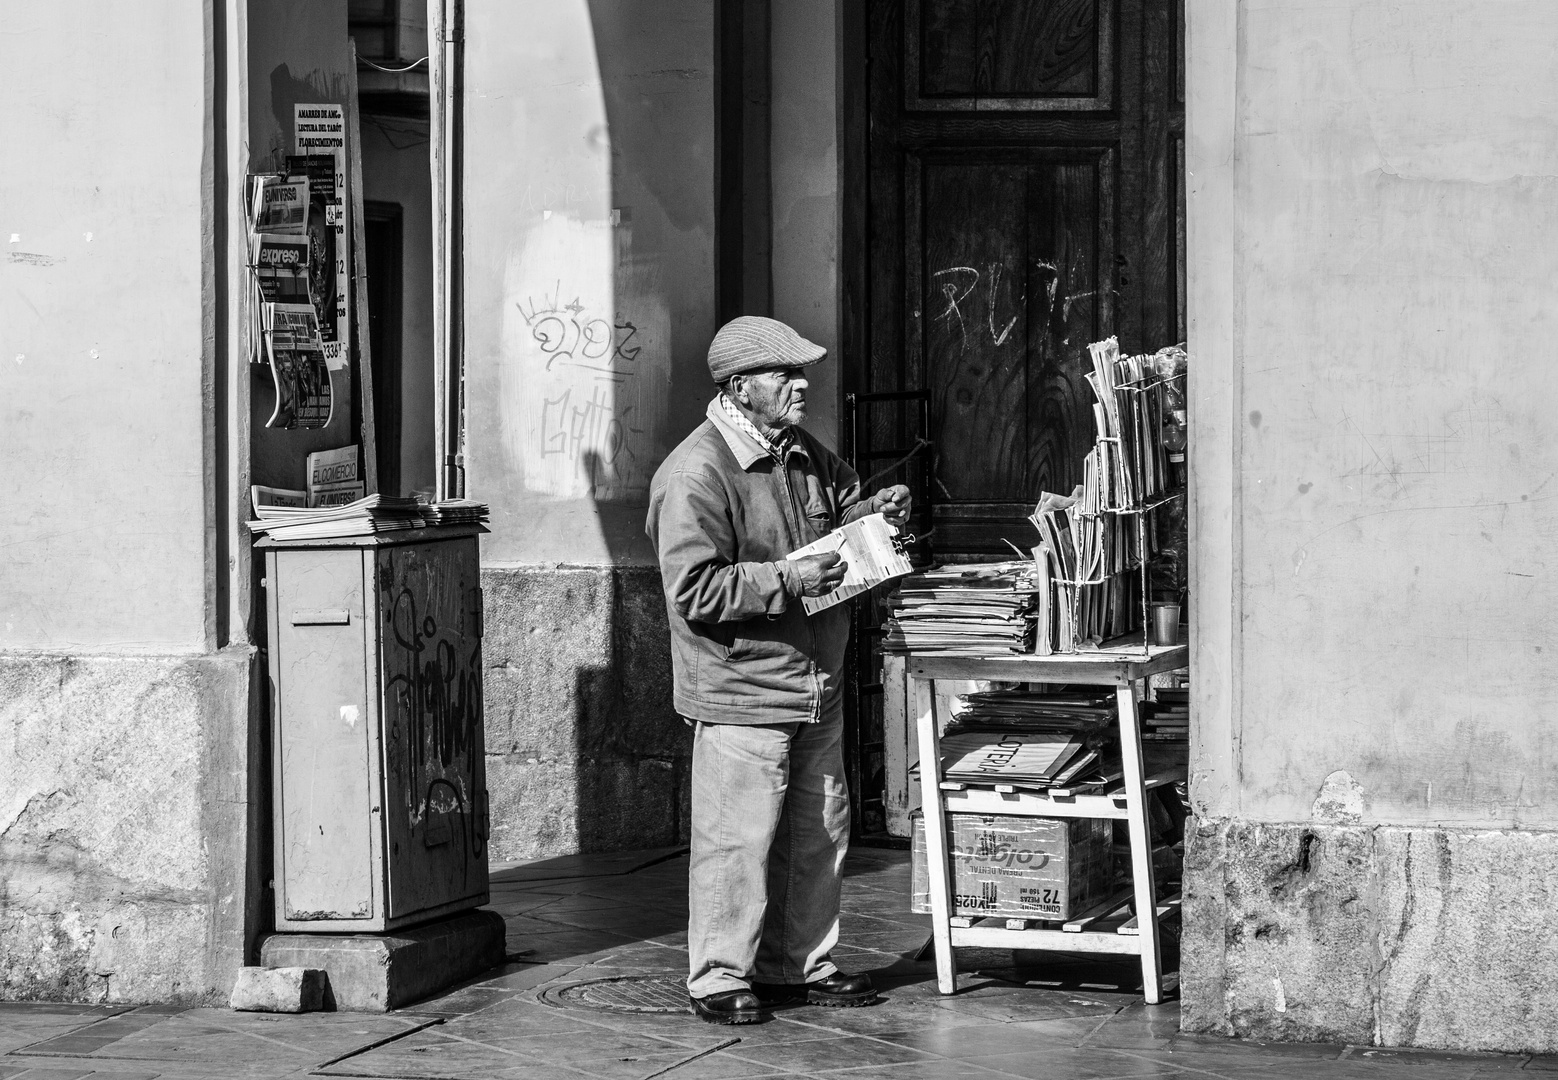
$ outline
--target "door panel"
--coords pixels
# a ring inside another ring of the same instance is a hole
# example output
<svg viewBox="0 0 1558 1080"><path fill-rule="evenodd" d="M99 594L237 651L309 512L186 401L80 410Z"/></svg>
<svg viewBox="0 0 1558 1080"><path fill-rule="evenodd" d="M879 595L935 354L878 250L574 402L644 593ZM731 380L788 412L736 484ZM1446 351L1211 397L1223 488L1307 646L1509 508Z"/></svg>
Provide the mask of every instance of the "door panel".
<svg viewBox="0 0 1558 1080"><path fill-rule="evenodd" d="M860 451L932 440L936 462L930 491L915 494L933 506L935 555L999 554L1034 540L1025 518L1043 490L1070 492L1093 438L1092 395L1084 380L1088 343L1116 333L1129 351L1153 350L1177 340L1181 318L1175 141L1182 133L1182 107L1176 91L1177 0L874 0L870 21L867 285L865 336L870 349L853 382L864 393L926 388L931 394L930 432L918 432L911 412L878 406L863 417Z"/></svg>
<svg viewBox="0 0 1558 1080"><path fill-rule="evenodd" d="M1113 3L1109 0L909 0L904 96L910 109L948 109L1025 110L1048 108L1097 110L1109 108L1113 85Z"/></svg>

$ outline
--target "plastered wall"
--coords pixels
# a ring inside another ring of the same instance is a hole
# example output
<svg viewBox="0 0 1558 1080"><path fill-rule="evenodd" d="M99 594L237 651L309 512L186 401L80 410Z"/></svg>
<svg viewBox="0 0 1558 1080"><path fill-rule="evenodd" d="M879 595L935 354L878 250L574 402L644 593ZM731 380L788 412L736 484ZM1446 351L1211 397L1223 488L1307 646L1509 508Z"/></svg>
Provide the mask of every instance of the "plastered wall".
<svg viewBox="0 0 1558 1080"><path fill-rule="evenodd" d="M784 0L771 5L771 145L773 315L829 350L829 361L808 370L808 430L836 452L840 447L842 365L846 360L838 353L839 219L837 51L837 0Z"/></svg>
<svg viewBox="0 0 1558 1080"><path fill-rule="evenodd" d="M492 505L493 531L484 543L484 560L495 565L648 563L654 559L642 532L649 480L660 460L699 420L712 391L704 360L713 325L713 189L712 2L648 6L615 0L499 1L466 4L464 240L468 492Z"/></svg>
<svg viewBox="0 0 1558 1080"><path fill-rule="evenodd" d="M63 34L55 6L7 1L0 10L0 68L6 72L0 106L0 245L0 536L0 649L153 652L200 650L208 642L205 493L208 481L206 268L211 249L204 111L206 55L202 4L187 1L138 6L84 1L73 5L70 21L91 34Z"/></svg>
<svg viewBox="0 0 1558 1080"><path fill-rule="evenodd" d="M1550 359L1558 252L1558 119L1548 105L1558 94L1558 10L1548 3L1247 1L1236 6L1190 5L1190 257L1196 495L1198 732L1195 794L1201 814L1271 821L1328 820L1511 828L1558 826L1555 750L1552 542L1558 520L1553 409L1558 373Z"/></svg>

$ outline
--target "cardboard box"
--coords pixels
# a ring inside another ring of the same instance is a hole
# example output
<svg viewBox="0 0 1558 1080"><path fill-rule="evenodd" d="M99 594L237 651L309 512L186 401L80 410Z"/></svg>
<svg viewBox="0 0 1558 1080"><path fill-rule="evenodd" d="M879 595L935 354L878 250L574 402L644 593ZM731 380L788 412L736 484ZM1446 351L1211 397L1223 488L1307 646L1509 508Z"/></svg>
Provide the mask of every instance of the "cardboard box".
<svg viewBox="0 0 1558 1080"><path fill-rule="evenodd" d="M947 818L953 870L953 915L990 916L1064 921L1108 896L1113 868L1112 823L1109 819L1052 818L948 813ZM923 817L916 813L913 825L912 858L912 910L920 914L930 912L928 875Z"/></svg>

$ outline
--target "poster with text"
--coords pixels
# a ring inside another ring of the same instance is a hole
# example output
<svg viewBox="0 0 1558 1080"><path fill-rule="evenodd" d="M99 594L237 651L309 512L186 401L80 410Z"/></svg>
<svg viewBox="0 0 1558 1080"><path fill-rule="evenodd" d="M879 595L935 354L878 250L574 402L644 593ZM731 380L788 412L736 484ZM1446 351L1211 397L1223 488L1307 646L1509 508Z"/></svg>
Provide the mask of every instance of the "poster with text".
<svg viewBox="0 0 1558 1080"><path fill-rule="evenodd" d="M311 201L307 230L311 243L310 289L319 318L326 362L332 370L344 367L349 359L350 296L346 140L344 107L336 103L295 104L295 156L288 159L289 174L308 176Z"/></svg>

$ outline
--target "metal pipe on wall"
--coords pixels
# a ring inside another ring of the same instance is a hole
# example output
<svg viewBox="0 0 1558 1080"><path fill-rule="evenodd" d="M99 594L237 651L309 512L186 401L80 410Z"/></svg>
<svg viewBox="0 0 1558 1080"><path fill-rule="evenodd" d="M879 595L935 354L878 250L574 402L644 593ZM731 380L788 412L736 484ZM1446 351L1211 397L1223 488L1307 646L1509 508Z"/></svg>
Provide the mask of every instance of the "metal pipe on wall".
<svg viewBox="0 0 1558 1080"><path fill-rule="evenodd" d="M463 48L463 0L428 0L429 74L433 105L430 111L430 129L433 218L435 447L438 457L437 496L441 498L464 496L463 431L464 399L461 282L461 93L460 78Z"/></svg>

